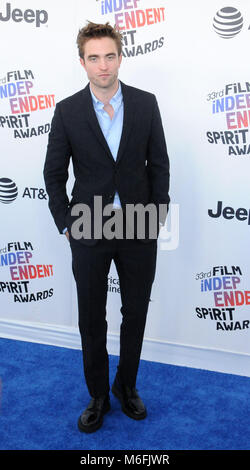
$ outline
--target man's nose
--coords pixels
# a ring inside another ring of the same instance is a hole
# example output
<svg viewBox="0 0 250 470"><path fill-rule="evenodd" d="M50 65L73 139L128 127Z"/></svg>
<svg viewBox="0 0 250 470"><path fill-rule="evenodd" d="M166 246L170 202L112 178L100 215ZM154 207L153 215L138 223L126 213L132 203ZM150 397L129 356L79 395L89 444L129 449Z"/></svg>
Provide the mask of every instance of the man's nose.
<svg viewBox="0 0 250 470"><path fill-rule="evenodd" d="M107 67L107 60L105 58L101 58L99 64L100 69L105 70Z"/></svg>

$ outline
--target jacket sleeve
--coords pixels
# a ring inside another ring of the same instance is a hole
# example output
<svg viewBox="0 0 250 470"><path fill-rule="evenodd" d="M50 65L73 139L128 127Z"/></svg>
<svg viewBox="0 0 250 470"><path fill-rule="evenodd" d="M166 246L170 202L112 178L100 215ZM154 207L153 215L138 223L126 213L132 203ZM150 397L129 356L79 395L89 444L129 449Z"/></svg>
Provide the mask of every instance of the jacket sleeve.
<svg viewBox="0 0 250 470"><path fill-rule="evenodd" d="M56 106L51 125L44 168L44 177L46 189L49 197L49 208L59 231L61 234L66 226L65 218L68 209L69 201L66 190L66 183L68 179L68 169L71 153L72 153L70 144L64 126L60 107L60 103L56 105Z"/></svg>
<svg viewBox="0 0 250 470"><path fill-rule="evenodd" d="M151 202L156 204L160 223L164 224L167 216L170 199L169 194L169 161L163 127L159 109L156 99L154 95L151 128L148 145L147 166L148 175L151 188Z"/></svg>

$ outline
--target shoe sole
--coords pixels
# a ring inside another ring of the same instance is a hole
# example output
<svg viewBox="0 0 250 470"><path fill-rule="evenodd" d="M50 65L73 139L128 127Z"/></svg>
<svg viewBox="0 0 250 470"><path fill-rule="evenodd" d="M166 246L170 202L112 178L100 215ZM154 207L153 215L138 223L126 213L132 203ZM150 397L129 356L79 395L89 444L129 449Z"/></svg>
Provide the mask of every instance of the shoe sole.
<svg viewBox="0 0 250 470"><path fill-rule="evenodd" d="M112 388L112 392L114 395L120 402L122 406L122 411L129 417L135 420L140 420L145 419L147 415L147 411L145 409L145 412L139 415L136 415L131 412L125 407L122 395L113 385Z"/></svg>
<svg viewBox="0 0 250 470"><path fill-rule="evenodd" d="M108 406L107 404L103 412L99 422L98 420L98 423L92 424L94 425L84 426L81 421L81 416L79 417L78 422L78 428L81 432L90 433L97 431L102 425L103 423L103 418L104 414L108 412L111 408L110 403Z"/></svg>

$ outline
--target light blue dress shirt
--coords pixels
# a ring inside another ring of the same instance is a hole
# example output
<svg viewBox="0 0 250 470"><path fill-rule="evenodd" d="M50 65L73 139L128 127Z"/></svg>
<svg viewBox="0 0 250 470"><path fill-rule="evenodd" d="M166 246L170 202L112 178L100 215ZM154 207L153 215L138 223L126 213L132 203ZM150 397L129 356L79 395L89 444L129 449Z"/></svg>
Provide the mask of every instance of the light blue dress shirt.
<svg viewBox="0 0 250 470"><path fill-rule="evenodd" d="M97 117L100 126L104 136L106 140L114 160L116 160L117 156L122 132L123 122L123 117L124 109L122 91L120 82L116 93L109 102L112 106L114 110L114 114L112 120L107 112L103 109L104 103L98 100L90 88L91 96L92 94L93 104ZM118 193L116 191L113 203L113 209L121 208L121 204Z"/></svg>

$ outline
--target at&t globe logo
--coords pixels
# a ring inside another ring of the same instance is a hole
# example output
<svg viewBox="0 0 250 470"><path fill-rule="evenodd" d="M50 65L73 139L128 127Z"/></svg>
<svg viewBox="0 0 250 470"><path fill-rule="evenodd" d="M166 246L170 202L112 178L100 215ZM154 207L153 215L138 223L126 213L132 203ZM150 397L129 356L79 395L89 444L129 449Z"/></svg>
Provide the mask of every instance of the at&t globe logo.
<svg viewBox="0 0 250 470"><path fill-rule="evenodd" d="M239 34L243 26L243 19L242 15L240 11L233 7L225 7L217 12L213 20L213 27L215 31L220 37L225 39L232 38Z"/></svg>
<svg viewBox="0 0 250 470"><path fill-rule="evenodd" d="M12 203L17 197L18 193L18 189L15 183L11 179L7 178L1 178L0 181L0 202L6 204Z"/></svg>

